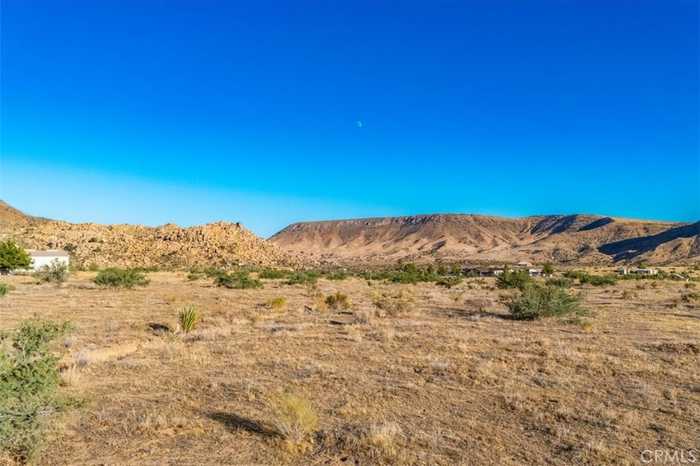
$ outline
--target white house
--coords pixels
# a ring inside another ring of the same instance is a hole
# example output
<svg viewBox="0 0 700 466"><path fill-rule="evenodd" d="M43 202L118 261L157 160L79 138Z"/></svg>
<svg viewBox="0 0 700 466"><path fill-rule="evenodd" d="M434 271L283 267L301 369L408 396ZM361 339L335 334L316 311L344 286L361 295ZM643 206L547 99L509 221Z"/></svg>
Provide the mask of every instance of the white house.
<svg viewBox="0 0 700 466"><path fill-rule="evenodd" d="M31 266L32 270L37 271L46 266L48 266L52 263L57 262L69 267L70 259L68 251L58 250L29 250L28 252L32 260L32 264Z"/></svg>

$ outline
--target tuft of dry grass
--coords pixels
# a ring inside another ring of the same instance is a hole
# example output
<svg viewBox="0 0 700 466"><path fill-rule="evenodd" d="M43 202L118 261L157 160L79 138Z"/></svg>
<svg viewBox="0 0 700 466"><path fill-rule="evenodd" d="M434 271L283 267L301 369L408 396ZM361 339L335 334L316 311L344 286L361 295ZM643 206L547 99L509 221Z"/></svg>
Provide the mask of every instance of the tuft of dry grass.
<svg viewBox="0 0 700 466"><path fill-rule="evenodd" d="M318 417L310 401L304 397L293 393L283 393L273 397L270 402L273 413L273 424L276 431L283 439L286 447L293 451L306 451L313 443L312 435L318 425Z"/></svg>
<svg viewBox="0 0 700 466"><path fill-rule="evenodd" d="M329 308L333 310L350 309L350 301L347 295L339 292L335 293L327 296L324 301Z"/></svg>
<svg viewBox="0 0 700 466"><path fill-rule="evenodd" d="M282 312L287 306L287 299L284 297L277 297L270 299L265 303L265 307L273 311Z"/></svg>

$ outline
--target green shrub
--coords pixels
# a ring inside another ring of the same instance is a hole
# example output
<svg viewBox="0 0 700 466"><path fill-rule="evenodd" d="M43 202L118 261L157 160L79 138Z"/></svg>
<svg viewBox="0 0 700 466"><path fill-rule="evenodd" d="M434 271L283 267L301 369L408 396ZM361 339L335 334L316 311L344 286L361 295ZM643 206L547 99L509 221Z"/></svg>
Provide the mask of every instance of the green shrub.
<svg viewBox="0 0 700 466"><path fill-rule="evenodd" d="M517 296L510 299L506 304L513 318L520 320L532 320L547 317L560 316L576 312L579 313L583 310L580 306L580 297L570 294L563 288L559 287L545 286L530 284L521 289L521 293Z"/></svg>
<svg viewBox="0 0 700 466"><path fill-rule="evenodd" d="M551 278L546 280L546 285L549 286L564 288L568 288L572 286L573 284L573 280L569 278L565 277L561 277L557 278Z"/></svg>
<svg viewBox="0 0 700 466"><path fill-rule="evenodd" d="M610 275L593 275L583 271L568 271L563 275L567 278L574 279L578 280L580 284L589 284L593 286L602 286L613 285L617 283L617 277Z"/></svg>
<svg viewBox="0 0 700 466"><path fill-rule="evenodd" d="M46 283L50 282L57 283L63 283L66 279L68 275L68 267L65 263L55 260L43 267L32 275L36 278L39 283Z"/></svg>
<svg viewBox="0 0 700 466"><path fill-rule="evenodd" d="M143 272L133 269L107 268L99 272L93 281L100 286L120 288L132 288L135 286L143 286L148 285L149 281Z"/></svg>
<svg viewBox="0 0 700 466"><path fill-rule="evenodd" d="M448 289L461 283L462 282L462 278L457 276L443 276L436 281L437 286L442 286L448 288Z"/></svg>
<svg viewBox="0 0 700 466"><path fill-rule="evenodd" d="M26 250L19 246L12 240L7 240L0 243L0 272L6 272L17 269L21 269L30 267L32 260Z"/></svg>
<svg viewBox="0 0 700 466"><path fill-rule="evenodd" d="M554 268L552 264L550 263L545 263L542 268L542 274L543 274L547 276L551 276L554 272Z"/></svg>
<svg viewBox="0 0 700 466"><path fill-rule="evenodd" d="M331 280L338 281L347 279L350 276L348 272L343 270L339 270L331 272L327 277L327 278Z"/></svg>
<svg viewBox="0 0 700 466"><path fill-rule="evenodd" d="M350 302L347 295L339 292L334 293L336 294L331 294L325 298L325 304L330 308L335 310L340 309L348 309L350 306Z"/></svg>
<svg viewBox="0 0 700 466"><path fill-rule="evenodd" d="M505 289L514 288L523 289L527 285L531 283L532 279L527 271L521 270L512 271L506 268L502 274L497 279L496 283L499 288Z"/></svg>
<svg viewBox="0 0 700 466"><path fill-rule="evenodd" d="M178 315L178 321L180 329L184 332L187 333L195 329L199 320L199 313L197 309L194 305L188 305L181 310Z"/></svg>
<svg viewBox="0 0 700 466"><path fill-rule="evenodd" d="M235 272L228 274L222 274L215 277L214 282L216 286L229 288L230 289L248 289L263 288L263 285L261 281L253 278L246 272Z"/></svg>
<svg viewBox="0 0 700 466"><path fill-rule="evenodd" d="M285 308L287 304L287 299L283 297L279 297L268 300L265 304L266 307L272 310L279 311Z"/></svg>
<svg viewBox="0 0 700 466"><path fill-rule="evenodd" d="M278 269L264 269L258 274L259 278L264 279L281 279L285 278L290 275L289 271Z"/></svg>
<svg viewBox="0 0 700 466"><path fill-rule="evenodd" d="M0 452L21 463L30 462L43 437L42 428L46 418L46 414L64 407L66 402L57 396L56 391L59 382L58 359L48 351L50 343L68 330L70 325L39 321L25 321L15 332L8 332L0 336Z"/></svg>
<svg viewBox="0 0 700 466"><path fill-rule="evenodd" d="M9 285L3 282L0 282L0 297L2 297L6 295L9 291L10 289Z"/></svg>
<svg viewBox="0 0 700 466"><path fill-rule="evenodd" d="M290 275L286 283L289 285L300 284L315 284L318 280L319 276L318 272L312 271L299 271Z"/></svg>

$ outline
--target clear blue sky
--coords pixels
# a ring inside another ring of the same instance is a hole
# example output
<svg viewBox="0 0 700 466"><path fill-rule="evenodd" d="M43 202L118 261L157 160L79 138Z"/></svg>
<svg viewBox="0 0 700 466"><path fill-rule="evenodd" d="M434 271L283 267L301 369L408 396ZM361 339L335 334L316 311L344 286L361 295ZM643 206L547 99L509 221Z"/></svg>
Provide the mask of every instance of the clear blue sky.
<svg viewBox="0 0 700 466"><path fill-rule="evenodd" d="M0 164L0 197L29 213L76 221L196 224L220 219L241 222L265 237L292 221L365 216L450 212L520 215L581 212L633 217L687 221L700 219L699 90L698 0L572 1L314 1L62 1L2 0L2 98Z"/></svg>

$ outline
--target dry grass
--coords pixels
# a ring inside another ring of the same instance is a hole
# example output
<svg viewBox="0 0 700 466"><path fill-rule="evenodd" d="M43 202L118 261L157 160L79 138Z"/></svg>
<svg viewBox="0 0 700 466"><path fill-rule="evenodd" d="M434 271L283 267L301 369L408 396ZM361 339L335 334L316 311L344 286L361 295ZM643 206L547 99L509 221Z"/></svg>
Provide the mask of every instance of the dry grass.
<svg viewBox="0 0 700 466"><path fill-rule="evenodd" d="M61 361L63 390L86 401L63 418L48 438L39 464L344 464L638 464L641 450L663 448L698 448L700 408L700 308L682 282L658 282L657 286L624 281L613 287L584 289L584 306L592 311L583 324L554 318L530 323L510 320L491 279L470 280L449 290L431 284L397 285L360 280L320 281L312 288L266 280L264 289L225 290L205 281L188 281L185 273L151 273L148 287L125 290L95 287L92 273L74 273L61 288L36 285L31 277L11 276L6 279L15 289L0 301L0 331L32 316L73 322L75 329L63 346L68 355ZM312 402L319 424L292 435L304 448L283 446L278 414L268 403L284 387ZM184 337L160 328L177 328L177 312L187 302L207 311L198 328ZM353 301L351 310L318 307L326 296L340 292ZM286 306L276 312L260 312L260 305L285 295Z"/></svg>

